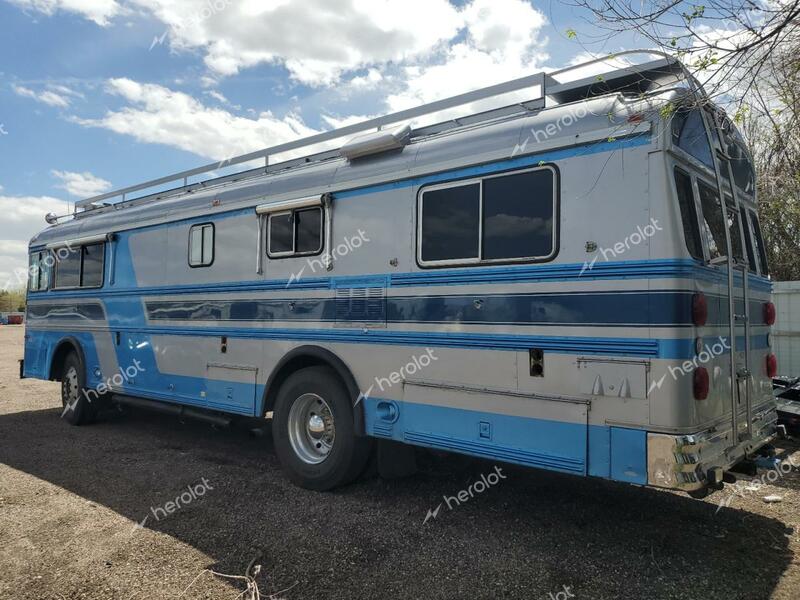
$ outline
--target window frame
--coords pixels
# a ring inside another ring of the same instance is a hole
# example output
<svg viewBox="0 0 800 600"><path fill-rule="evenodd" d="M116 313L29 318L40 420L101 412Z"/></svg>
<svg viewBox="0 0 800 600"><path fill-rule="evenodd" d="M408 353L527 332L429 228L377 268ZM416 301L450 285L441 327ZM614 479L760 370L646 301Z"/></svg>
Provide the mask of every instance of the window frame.
<svg viewBox="0 0 800 600"><path fill-rule="evenodd" d="M49 250L51 255L55 255L53 268L51 270L51 286L48 288L54 291L61 290L99 289L104 287L105 283L106 259L106 253L107 241L88 243L71 250L80 253L78 276L78 286L58 286L58 277L59 265L64 261L58 259L57 255L59 249L66 247L56 248ZM101 277L99 284L90 286L82 285L83 281L84 261L84 248L88 246L100 246L101 250L102 262L100 271Z"/></svg>
<svg viewBox="0 0 800 600"><path fill-rule="evenodd" d="M191 225L189 229L187 247L187 263L190 268L206 268L211 266L215 263L216 253L215 249L216 243L216 234L214 222L204 222ZM201 261L203 260L205 239L202 232L202 228L206 227L211 226L212 235L211 246L211 260L207 263L192 264L191 255L192 257L192 232L197 228L201 229L200 240L201 238Z"/></svg>
<svg viewBox="0 0 800 600"><path fill-rule="evenodd" d="M326 207L321 206L308 206L275 212L268 213L266 219L264 219L264 227L266 227L265 246L265 252L267 257L272 260L278 260L287 258L316 256L321 255L325 248L326 226ZM320 242L319 249L311 252L296 252L297 244L298 225L294 215L299 212L312 211L312 210L319 211L320 219L320 234L319 238ZM273 253L270 251L271 241L271 224L273 217L287 216L285 215L292 215L292 250L283 252Z"/></svg>
<svg viewBox="0 0 800 600"><path fill-rule="evenodd" d="M527 168L510 170L477 177L470 177L421 186L417 192L416 213L416 263L422 269L443 268L457 266L474 266L516 264L531 264L549 262L555 259L559 253L560 229L560 172L556 164L550 163ZM553 190L552 207L552 250L547 256L490 259L483 259L484 243L483 223L484 219L484 188L483 181L503 177L549 169L552 175ZM422 236L423 222L422 218L424 198L426 192L472 185L479 184L478 236L478 256L474 258L449 259L432 261L423 260L422 255L423 240Z"/></svg>

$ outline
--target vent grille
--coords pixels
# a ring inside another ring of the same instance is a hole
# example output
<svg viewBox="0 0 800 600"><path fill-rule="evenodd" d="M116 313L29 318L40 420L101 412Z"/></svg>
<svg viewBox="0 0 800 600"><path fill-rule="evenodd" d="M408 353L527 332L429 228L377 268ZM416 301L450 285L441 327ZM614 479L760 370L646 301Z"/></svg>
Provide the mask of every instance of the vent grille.
<svg viewBox="0 0 800 600"><path fill-rule="evenodd" d="M340 288L336 290L336 323L368 324L375 325L386 325L386 293L384 288L370 287L372 288Z"/></svg>

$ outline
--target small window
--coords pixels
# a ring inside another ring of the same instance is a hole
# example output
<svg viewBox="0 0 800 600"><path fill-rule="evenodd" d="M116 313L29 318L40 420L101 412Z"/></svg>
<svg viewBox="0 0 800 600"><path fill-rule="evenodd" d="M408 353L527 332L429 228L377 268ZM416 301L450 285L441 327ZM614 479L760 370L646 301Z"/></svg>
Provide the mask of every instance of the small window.
<svg viewBox="0 0 800 600"><path fill-rule="evenodd" d="M755 212L751 210L750 215L753 231L753 235L755 244L755 248L760 261L761 271L761 275L765 277L768 276L769 272L766 251L758 218Z"/></svg>
<svg viewBox="0 0 800 600"><path fill-rule="evenodd" d="M53 260L49 252L45 250L31 253L29 260L29 273L28 290L32 292L47 290L49 286L49 276L50 272L49 268Z"/></svg>
<svg viewBox="0 0 800 600"><path fill-rule="evenodd" d="M698 187L701 207L703 214L702 227L704 236L708 246L710 258L714 259L727 254L727 249L725 226L723 219L722 208L718 195L715 190L703 182L698 181Z"/></svg>
<svg viewBox="0 0 800 600"><path fill-rule="evenodd" d="M56 260L56 264L55 287L60 288L80 287L80 277L82 253L81 248L62 247L55 252Z"/></svg>
<svg viewBox="0 0 800 600"><path fill-rule="evenodd" d="M189 233L189 263L190 267L203 267L210 266L214 260L214 225L210 223L206 223L192 226Z"/></svg>
<svg viewBox="0 0 800 600"><path fill-rule="evenodd" d="M268 233L267 253L272 258L319 254L323 247L323 212L321 207L314 207L294 210L289 212L271 214L267 223Z"/></svg>
<svg viewBox="0 0 800 600"><path fill-rule="evenodd" d="M688 174L678 169L675 169L675 180L683 228L684 235L689 253L693 257L700 260L704 259L698 221L696 205L694 200L694 196L691 178Z"/></svg>
<svg viewBox="0 0 800 600"><path fill-rule="evenodd" d="M553 255L555 247L555 171L550 168L541 168L519 173L484 178L480 180L423 189L420 195L419 260L422 265L437 265L546 260Z"/></svg>

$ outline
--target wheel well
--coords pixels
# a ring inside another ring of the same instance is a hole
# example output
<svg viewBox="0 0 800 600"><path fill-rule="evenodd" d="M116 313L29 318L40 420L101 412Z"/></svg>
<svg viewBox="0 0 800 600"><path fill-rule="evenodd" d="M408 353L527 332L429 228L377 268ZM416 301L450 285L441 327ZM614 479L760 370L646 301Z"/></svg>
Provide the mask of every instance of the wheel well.
<svg viewBox="0 0 800 600"><path fill-rule="evenodd" d="M49 379L55 381L60 381L63 364L67 356L72 352L76 352L81 360L82 364L85 364L82 348L78 342L72 338L68 338L59 342L53 354L50 366L49 375Z"/></svg>
<svg viewBox="0 0 800 600"><path fill-rule="evenodd" d="M273 370L267 381L262 409L262 416L274 409L280 387L289 376L301 369L312 366L326 366L333 370L347 389L354 403L360 392L355 380L350 370L342 360L330 351L316 346L303 346L295 349L285 355ZM364 423L363 410L354 408L354 418L355 430L357 434L364 434Z"/></svg>

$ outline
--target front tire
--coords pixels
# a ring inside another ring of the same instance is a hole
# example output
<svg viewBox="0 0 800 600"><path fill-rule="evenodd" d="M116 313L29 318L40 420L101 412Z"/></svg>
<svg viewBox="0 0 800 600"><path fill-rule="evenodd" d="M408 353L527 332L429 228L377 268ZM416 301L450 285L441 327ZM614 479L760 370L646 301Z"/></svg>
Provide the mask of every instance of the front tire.
<svg viewBox="0 0 800 600"><path fill-rule="evenodd" d="M273 435L276 452L283 468L289 478L301 487L318 491L325 491L353 482L363 471L371 452L371 439L355 435L352 401L345 387L333 371L326 367L315 366L302 369L289 376L279 390L273 416Z"/></svg>
<svg viewBox="0 0 800 600"><path fill-rule="evenodd" d="M87 424L95 420L97 413L97 403L90 402L89 398L90 394L85 393L85 368L78 354L73 351L68 354L64 361L61 376L62 419L71 425L76 426Z"/></svg>

